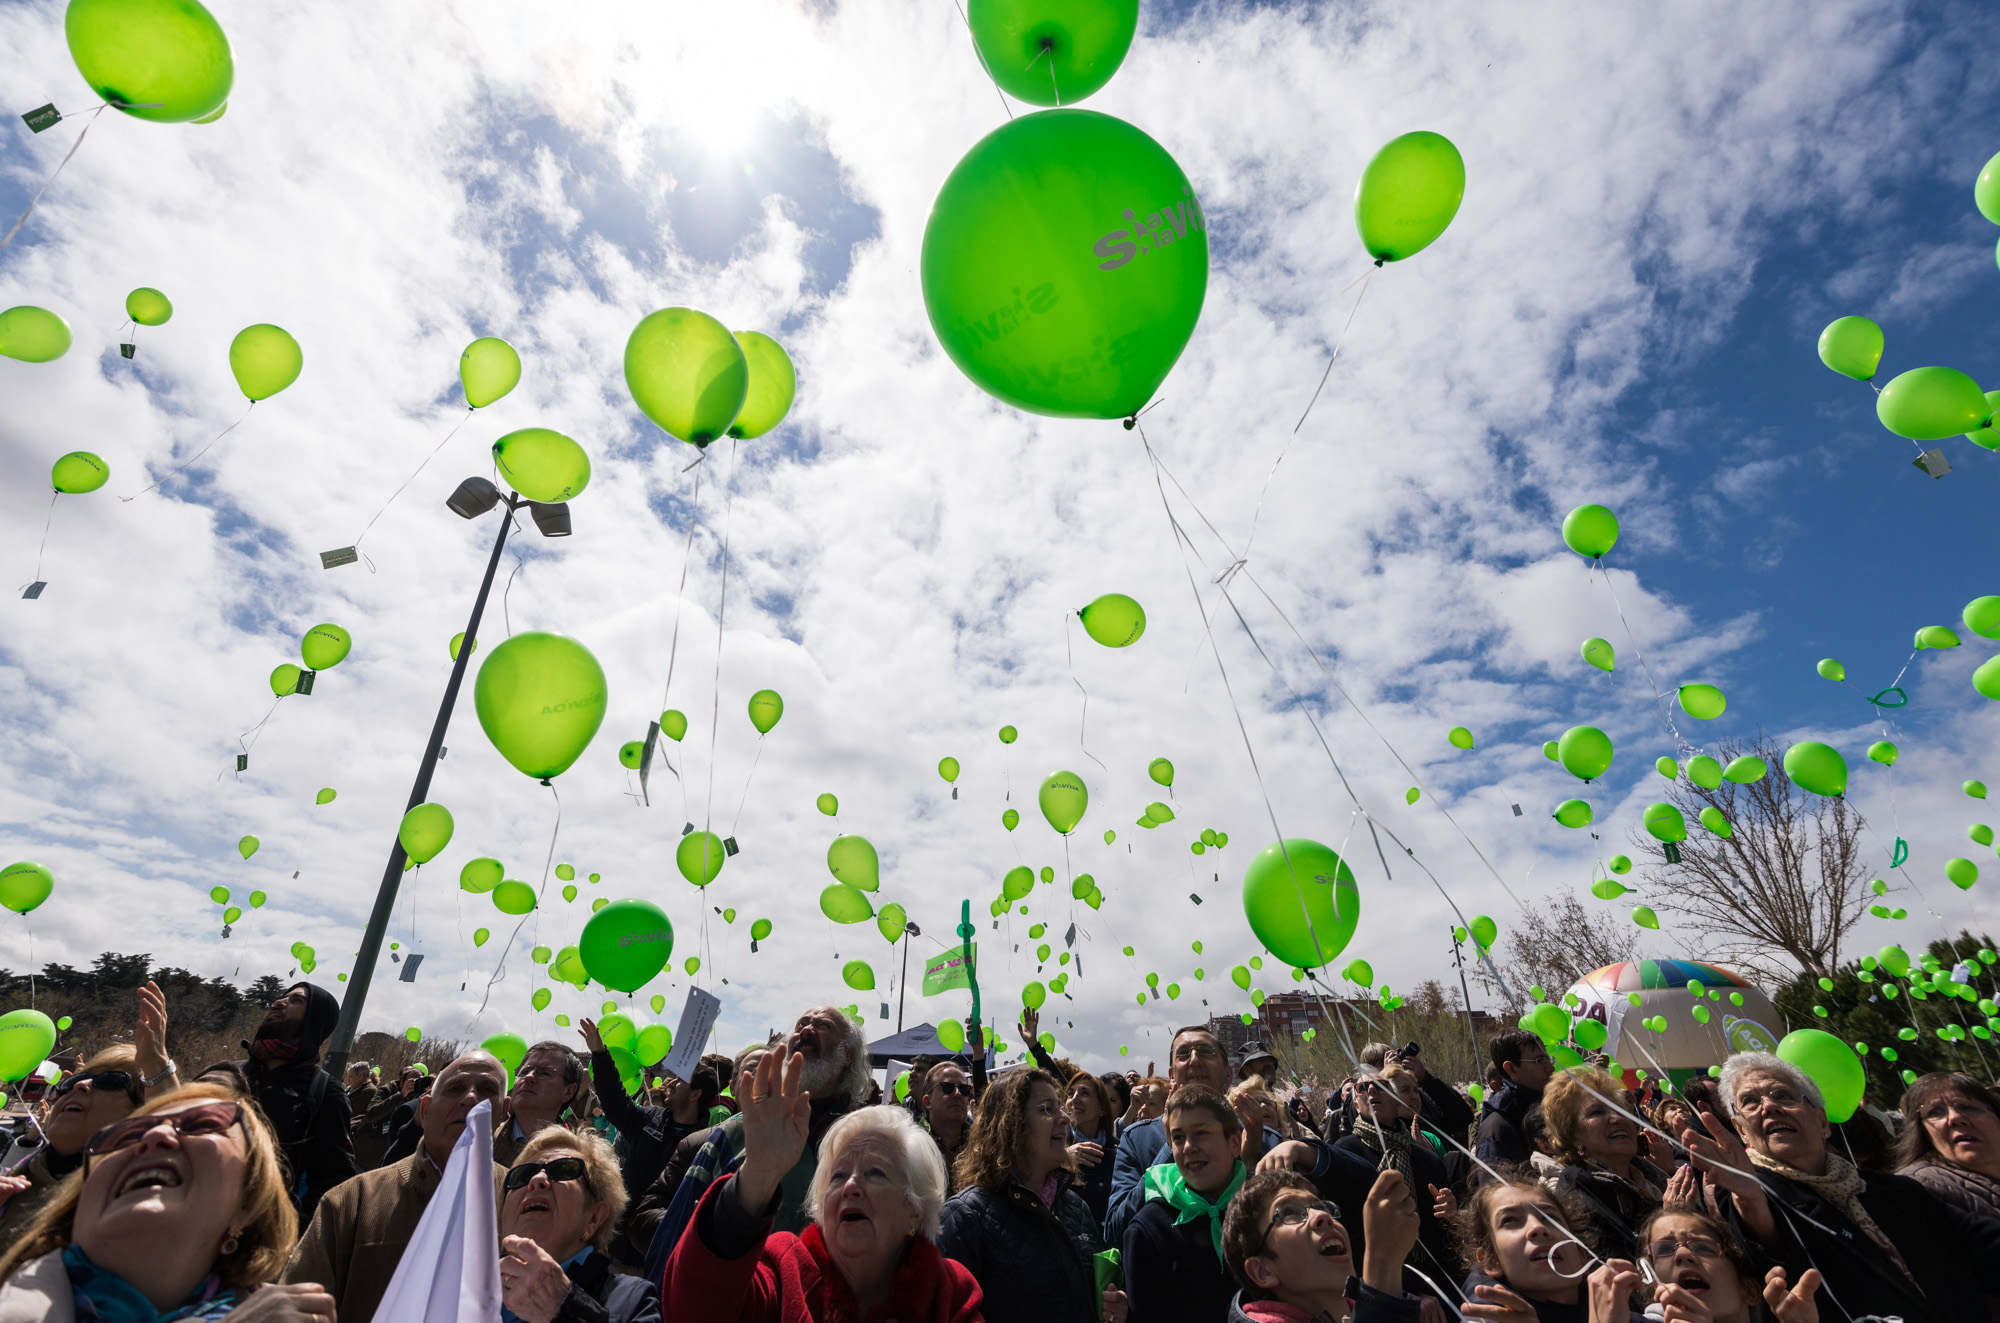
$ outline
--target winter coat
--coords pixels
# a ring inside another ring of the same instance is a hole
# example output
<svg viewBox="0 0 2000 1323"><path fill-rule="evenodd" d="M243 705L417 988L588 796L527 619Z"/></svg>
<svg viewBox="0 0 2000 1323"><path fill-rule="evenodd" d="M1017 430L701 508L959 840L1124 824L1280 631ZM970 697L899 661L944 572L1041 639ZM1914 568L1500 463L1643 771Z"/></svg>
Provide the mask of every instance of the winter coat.
<svg viewBox="0 0 2000 1323"><path fill-rule="evenodd" d="M385 1091L371 1080L345 1092L350 1119L350 1137L359 1171L371 1170L380 1165L387 1144L377 1124L371 1125L366 1118L380 1103Z"/></svg>
<svg viewBox="0 0 2000 1323"><path fill-rule="evenodd" d="M636 1190L628 1184L628 1193L632 1201L627 1207L625 1238L626 1255L635 1255L642 1263L648 1255L655 1232L675 1197L686 1175L713 1131L697 1128L682 1139L674 1148L659 1176L647 1188Z"/></svg>
<svg viewBox="0 0 2000 1323"><path fill-rule="evenodd" d="M1419 1219L1418 1240L1407 1260L1437 1281L1459 1275L1459 1260L1449 1244L1445 1226L1435 1217L1435 1199L1429 1187L1446 1188L1450 1182L1443 1162L1427 1142L1412 1135L1409 1150L1415 1185L1412 1191ZM1374 1175L1382 1169L1382 1154L1358 1132L1348 1134L1335 1145L1336 1150L1351 1155L1367 1163L1371 1169L1368 1185L1348 1189L1336 1198L1355 1262L1359 1264L1365 1249L1363 1210L1368 1189L1372 1187Z"/></svg>
<svg viewBox="0 0 2000 1323"><path fill-rule="evenodd" d="M321 1046L334 1029L340 1006L332 994L314 984L294 984L308 989L308 1004L296 1054L288 1060L258 1060L254 1054L236 1064L250 1082L251 1095L270 1123L285 1163L289 1191L302 1224L309 1222L321 1197L359 1172L350 1131L351 1119L345 1092L319 1065Z"/></svg>
<svg viewBox="0 0 2000 1323"><path fill-rule="evenodd" d="M1578 1302L1567 1304L1528 1299L1528 1303L1534 1310L1539 1323L1590 1323L1591 1316L1587 1278L1579 1278ZM1467 1301L1471 1303L1488 1303L1473 1293L1476 1285L1506 1285L1506 1283L1475 1270L1465 1278L1461 1288ZM1643 1315L1629 1314L1630 1323L1649 1323Z"/></svg>
<svg viewBox="0 0 2000 1323"><path fill-rule="evenodd" d="M1496 1167L1528 1163L1534 1150L1525 1137L1522 1124L1528 1110L1541 1100L1539 1095L1508 1081L1485 1099L1480 1112L1475 1151L1478 1158Z"/></svg>
<svg viewBox="0 0 2000 1323"><path fill-rule="evenodd" d="M657 1292L653 1284L639 1277L617 1273L606 1255L593 1250L564 1269L571 1282L570 1292L553 1316L552 1323L660 1323L662 1316Z"/></svg>
<svg viewBox="0 0 2000 1323"><path fill-rule="evenodd" d="M620 1171L629 1196L635 1200L657 1181L677 1146L691 1134L712 1128L701 1118L684 1126L675 1122L668 1108L638 1104L627 1093L607 1048L590 1055L592 1083L605 1115L626 1143ZM614 1237L621 1240L632 1213L628 1212L623 1224L614 1229Z"/></svg>
<svg viewBox="0 0 2000 1323"><path fill-rule="evenodd" d="M1596 1247L1604 1257L1638 1258L1638 1231L1648 1215L1661 1204L1658 1200L1646 1198L1636 1187L1604 1169L1587 1164L1573 1164L1563 1168L1553 1180L1543 1177L1540 1183L1559 1196L1573 1193L1588 1211L1597 1236ZM1634 1166L1655 1189L1664 1192L1669 1177L1644 1159L1634 1159Z"/></svg>
<svg viewBox="0 0 2000 1323"><path fill-rule="evenodd" d="M1130 1221L1123 1243L1121 1267L1133 1319L1146 1323L1215 1323L1224 1316L1237 1292L1237 1284L1217 1256L1208 1217L1177 1224L1175 1209L1162 1198L1146 1202Z"/></svg>
<svg viewBox="0 0 2000 1323"><path fill-rule="evenodd" d="M1346 1297L1353 1307L1349 1323L1420 1323L1420 1301L1411 1295L1390 1296L1365 1285L1358 1277L1350 1277L1345 1288ZM1232 1302L1228 1312L1228 1323L1317 1323L1301 1309L1273 1300L1244 1300L1240 1291Z"/></svg>
<svg viewBox="0 0 2000 1323"><path fill-rule="evenodd" d="M1468 1143L1475 1117L1472 1105L1450 1083L1427 1071L1417 1083L1422 1099L1421 1125L1462 1145ZM1445 1145L1447 1152L1456 1151Z"/></svg>
<svg viewBox="0 0 2000 1323"><path fill-rule="evenodd" d="M1172 1162L1162 1118L1156 1117L1128 1125L1120 1136L1114 1161L1108 1215L1102 1224L1104 1238L1115 1244L1121 1243L1126 1226L1145 1201L1143 1186L1146 1172L1153 1166ZM1262 1152L1267 1153L1286 1139L1269 1127L1264 1127ZM1322 1146L1321 1164L1324 1168L1325 1150L1318 1139L1302 1141Z"/></svg>
<svg viewBox="0 0 2000 1323"><path fill-rule="evenodd" d="M982 1286L982 1311L988 1323L1095 1323L1099 1307L1094 1258L1105 1246L1090 1210L1074 1189L1063 1187L1052 1210L1037 1194L1012 1182L1004 1192L975 1186L961 1191L944 1204L938 1248L945 1256L963 1265Z"/></svg>
<svg viewBox="0 0 2000 1323"><path fill-rule="evenodd" d="M1898 1174L1916 1180L1943 1201L1975 1214L2000 1220L2000 1180L1940 1158L1932 1157L1900 1168Z"/></svg>

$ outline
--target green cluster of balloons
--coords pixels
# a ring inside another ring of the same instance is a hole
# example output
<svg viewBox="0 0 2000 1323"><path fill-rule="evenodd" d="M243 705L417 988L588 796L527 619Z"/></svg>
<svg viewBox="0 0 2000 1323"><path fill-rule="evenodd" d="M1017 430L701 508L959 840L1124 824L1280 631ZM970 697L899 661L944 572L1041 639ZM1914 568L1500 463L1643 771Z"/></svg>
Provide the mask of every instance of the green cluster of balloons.
<svg viewBox="0 0 2000 1323"><path fill-rule="evenodd" d="M540 780L548 780L567 770L581 754L602 724L608 698L604 671L590 651L571 637L540 631L529 631L511 636L495 648L482 663L475 683L474 704L481 727L500 754L520 772Z"/></svg>
<svg viewBox="0 0 2000 1323"><path fill-rule="evenodd" d="M788 414L796 394L796 373L789 357L776 341L759 332L731 332L712 316L692 308L670 307L650 313L632 330L624 354L624 373L629 392L642 413L669 434L700 449L723 436L751 440L777 427Z"/></svg>
<svg viewBox="0 0 2000 1323"><path fill-rule="evenodd" d="M611 901L586 921L577 945L579 960L589 976L609 988L628 993L636 991L660 973L672 956L675 932L667 915L656 905L644 899L630 898Z"/></svg>
<svg viewBox="0 0 2000 1323"><path fill-rule="evenodd" d="M157 122L209 122L221 116L233 84L233 59L228 38L212 15L196 0L70 0L65 13L65 35L72 58L85 81L114 108L135 118Z"/></svg>
<svg viewBox="0 0 2000 1323"><path fill-rule="evenodd" d="M23 362L38 363L54 361L67 352L73 343L73 335L66 321L54 312L32 305L19 305L0 312L0 354Z"/></svg>

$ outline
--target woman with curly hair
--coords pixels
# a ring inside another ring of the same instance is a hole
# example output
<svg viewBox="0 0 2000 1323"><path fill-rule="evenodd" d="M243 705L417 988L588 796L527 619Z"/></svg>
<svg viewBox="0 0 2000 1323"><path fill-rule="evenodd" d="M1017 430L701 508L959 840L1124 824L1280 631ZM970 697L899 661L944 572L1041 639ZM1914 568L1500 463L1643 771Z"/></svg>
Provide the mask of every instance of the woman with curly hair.
<svg viewBox="0 0 2000 1323"><path fill-rule="evenodd" d="M1544 1185L1582 1200L1609 1254L1629 1260L1637 1255L1639 1224L1663 1203L1668 1175L1638 1155L1639 1124L1620 1107L1625 1094L1621 1085L1607 1072L1595 1069L1574 1069L1557 1074L1544 1091L1541 1105L1553 1155L1562 1171Z"/></svg>
<svg viewBox="0 0 2000 1323"><path fill-rule="evenodd" d="M1069 1127L1053 1076L1042 1070L1026 1070L991 1084L983 1096L970 1139L955 1164L959 1192L944 1204L939 1249L969 1270L983 1287L982 1310L987 1323L1096 1323L1101 1299L1103 1323L1127 1323L1128 1302L1122 1290L1096 1288L1096 1256L1105 1249L1097 1220L1075 1188L1068 1144Z"/></svg>

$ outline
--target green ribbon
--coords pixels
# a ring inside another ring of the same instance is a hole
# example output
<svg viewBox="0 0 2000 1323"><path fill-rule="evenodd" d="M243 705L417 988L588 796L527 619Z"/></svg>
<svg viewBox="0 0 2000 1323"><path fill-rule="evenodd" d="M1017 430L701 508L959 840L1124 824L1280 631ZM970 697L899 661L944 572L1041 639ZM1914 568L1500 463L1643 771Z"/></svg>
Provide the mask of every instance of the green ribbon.
<svg viewBox="0 0 2000 1323"><path fill-rule="evenodd" d="M1208 1218L1212 1244L1219 1263L1228 1270L1223 1256L1221 1222L1223 1211L1245 1182L1248 1173L1245 1164L1239 1160L1235 1162L1230 1182L1217 1199L1212 1201L1189 1186L1177 1164L1164 1164L1148 1169L1144 1179L1144 1193L1147 1200L1161 1199L1175 1211L1175 1225L1183 1225L1203 1217Z"/></svg>

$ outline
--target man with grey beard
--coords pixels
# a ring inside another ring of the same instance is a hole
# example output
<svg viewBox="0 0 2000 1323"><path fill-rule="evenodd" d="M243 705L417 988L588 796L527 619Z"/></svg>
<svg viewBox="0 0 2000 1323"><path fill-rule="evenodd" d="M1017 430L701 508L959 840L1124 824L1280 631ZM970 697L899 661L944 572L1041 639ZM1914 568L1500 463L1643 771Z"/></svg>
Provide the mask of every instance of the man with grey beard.
<svg viewBox="0 0 2000 1323"><path fill-rule="evenodd" d="M804 1208L804 1197L816 1171L819 1142L834 1120L865 1103L872 1085L865 1044L860 1028L834 1007L819 1006L802 1013L785 1043L791 1054L805 1060L800 1086L812 1099L808 1141L797 1164L783 1178L774 1229L798 1234L811 1220ZM676 1188L669 1192L656 1184L644 1202L667 1205L647 1248L646 1277L658 1282L668 1257L710 1182L735 1170L743 1155L743 1118L739 1113L726 1119L711 1131Z"/></svg>

